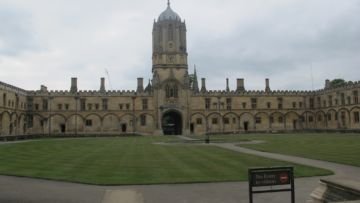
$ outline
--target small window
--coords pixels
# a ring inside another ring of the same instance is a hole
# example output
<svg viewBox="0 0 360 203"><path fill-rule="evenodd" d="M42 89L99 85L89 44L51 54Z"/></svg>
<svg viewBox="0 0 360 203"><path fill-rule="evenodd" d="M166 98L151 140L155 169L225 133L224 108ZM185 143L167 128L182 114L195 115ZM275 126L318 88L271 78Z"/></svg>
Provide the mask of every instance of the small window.
<svg viewBox="0 0 360 203"><path fill-rule="evenodd" d="M283 98L279 98L277 99L278 101L278 109L282 109L283 107Z"/></svg>
<svg viewBox="0 0 360 203"><path fill-rule="evenodd" d="M99 110L99 104L95 104L95 109L98 110Z"/></svg>
<svg viewBox="0 0 360 203"><path fill-rule="evenodd" d="M202 118L197 118L196 121L197 126L198 125L202 125Z"/></svg>
<svg viewBox="0 0 360 203"><path fill-rule="evenodd" d="M123 104L119 104L119 109L122 110L123 110Z"/></svg>
<svg viewBox="0 0 360 203"><path fill-rule="evenodd" d="M226 101L226 106L227 110L231 110L232 108L232 99L231 98L227 98Z"/></svg>
<svg viewBox="0 0 360 203"><path fill-rule="evenodd" d="M281 115L278 119L279 124L280 123L283 123L283 117Z"/></svg>
<svg viewBox="0 0 360 203"><path fill-rule="evenodd" d="M267 108L270 109L271 109L271 102L267 102Z"/></svg>
<svg viewBox="0 0 360 203"><path fill-rule="evenodd" d="M296 109L296 102L293 102L292 104L294 109L295 107Z"/></svg>
<svg viewBox="0 0 360 203"><path fill-rule="evenodd" d="M313 122L314 120L313 116L309 116L308 120L310 121L308 122Z"/></svg>
<svg viewBox="0 0 360 203"><path fill-rule="evenodd" d="M251 101L251 107L252 109L256 109L257 107L257 98L252 98Z"/></svg>
<svg viewBox="0 0 360 203"><path fill-rule="evenodd" d="M210 104L211 102L210 98L205 98L205 109L208 110L210 109Z"/></svg>
<svg viewBox="0 0 360 203"><path fill-rule="evenodd" d="M85 122L85 125L89 127L92 126L92 120L91 119L87 119Z"/></svg>
<svg viewBox="0 0 360 203"><path fill-rule="evenodd" d="M218 124L218 118L212 118L212 124Z"/></svg>
<svg viewBox="0 0 360 203"><path fill-rule="evenodd" d="M256 120L256 124L261 124L262 120L261 117L256 117L255 120Z"/></svg>
<svg viewBox="0 0 360 203"><path fill-rule="evenodd" d="M229 118L224 118L224 124L229 124L230 123Z"/></svg>
<svg viewBox="0 0 360 203"><path fill-rule="evenodd" d="M69 104L65 104L65 110L69 110Z"/></svg>
<svg viewBox="0 0 360 203"><path fill-rule="evenodd" d="M231 120L233 120L233 124L236 124L236 118L235 117Z"/></svg>
<svg viewBox="0 0 360 203"><path fill-rule="evenodd" d="M85 111L86 109L86 99L80 99L80 109L81 111Z"/></svg>
<svg viewBox="0 0 360 203"><path fill-rule="evenodd" d="M246 101L245 103L244 101L242 104L243 109L246 109L247 105Z"/></svg>
<svg viewBox="0 0 360 203"><path fill-rule="evenodd" d="M130 110L130 104L126 104L126 110Z"/></svg>
<svg viewBox="0 0 360 203"><path fill-rule="evenodd" d="M108 99L102 99L102 106L103 110L108 110Z"/></svg>
<svg viewBox="0 0 360 203"><path fill-rule="evenodd" d="M58 110L62 110L62 104L58 104Z"/></svg>
<svg viewBox="0 0 360 203"><path fill-rule="evenodd" d="M143 110L148 110L148 99L144 99L143 98L142 103Z"/></svg>

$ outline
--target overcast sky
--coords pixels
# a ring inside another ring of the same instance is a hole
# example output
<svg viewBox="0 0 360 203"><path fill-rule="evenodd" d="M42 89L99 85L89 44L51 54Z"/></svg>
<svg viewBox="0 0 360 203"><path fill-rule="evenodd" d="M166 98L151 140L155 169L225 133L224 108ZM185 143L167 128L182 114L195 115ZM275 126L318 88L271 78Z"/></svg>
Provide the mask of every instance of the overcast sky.
<svg viewBox="0 0 360 203"><path fill-rule="evenodd" d="M270 78L271 89L307 90L323 88L325 79L342 78L346 80L360 80L360 0L183 0L172 0L171 7L186 21L188 32L189 72L193 72L193 67L196 63L199 77L206 77L208 89L225 89L225 79L230 78L230 88L235 90L236 78L245 78L246 89L264 90L264 78ZM109 71L112 90L136 90L136 77L144 77L146 82L151 76L151 38L153 22L166 7L166 0L50 0L0 0L0 80L28 90L38 89L42 83L52 90L69 90L71 77L78 77L79 90L99 90L100 77L106 77L108 90L110 85L105 69Z"/></svg>

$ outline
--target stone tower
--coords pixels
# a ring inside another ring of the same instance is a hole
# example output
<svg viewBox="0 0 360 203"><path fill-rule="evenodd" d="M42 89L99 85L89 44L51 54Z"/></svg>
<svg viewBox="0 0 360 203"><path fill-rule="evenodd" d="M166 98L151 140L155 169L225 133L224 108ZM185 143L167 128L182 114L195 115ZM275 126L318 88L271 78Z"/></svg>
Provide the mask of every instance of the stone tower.
<svg viewBox="0 0 360 203"><path fill-rule="evenodd" d="M188 128L188 124L184 122L188 118L188 113L187 109L190 90L190 81L188 71L186 36L186 27L185 23L176 12L174 12L170 6L170 1L168 0L167 7L154 22L153 27L153 66L152 64L154 100L157 112L157 129L165 134L183 134Z"/></svg>
<svg viewBox="0 0 360 203"><path fill-rule="evenodd" d="M153 29L153 66L152 70L154 74L159 74L160 80L165 79L170 76L170 69L174 69L174 73L177 79L180 79L180 76L184 76L183 74L187 71L188 67L187 60L186 31L186 27L185 22L182 22L180 17L177 13L172 10L170 6L170 2L168 0L168 5L165 11L161 13L157 21L154 22Z"/></svg>

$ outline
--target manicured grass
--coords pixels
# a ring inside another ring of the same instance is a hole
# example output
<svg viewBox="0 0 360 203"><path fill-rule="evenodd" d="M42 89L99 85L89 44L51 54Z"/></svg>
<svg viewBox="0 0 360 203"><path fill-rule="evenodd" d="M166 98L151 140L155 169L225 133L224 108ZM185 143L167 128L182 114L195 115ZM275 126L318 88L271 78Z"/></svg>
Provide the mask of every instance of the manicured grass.
<svg viewBox="0 0 360 203"><path fill-rule="evenodd" d="M176 139L171 137L130 137L126 138L94 138L72 139L54 139L33 141L13 144L0 144L0 174L32 177L104 185L137 184L176 183L201 182L232 181L247 181L247 168L252 167L262 167L292 165L294 164L247 155L211 146L177 145L172 146L153 144L155 142L161 142ZM328 171L310 167L295 165L295 173L297 177L332 174Z"/></svg>
<svg viewBox="0 0 360 203"><path fill-rule="evenodd" d="M292 155L333 162L357 166L360 166L360 134L347 134L335 133L325 134L321 133L322 134L270 134L248 135L232 135L212 136L213 139L219 139L230 142L235 142L245 140L263 140L267 143L252 145L241 145L241 146L262 151L272 152Z"/></svg>

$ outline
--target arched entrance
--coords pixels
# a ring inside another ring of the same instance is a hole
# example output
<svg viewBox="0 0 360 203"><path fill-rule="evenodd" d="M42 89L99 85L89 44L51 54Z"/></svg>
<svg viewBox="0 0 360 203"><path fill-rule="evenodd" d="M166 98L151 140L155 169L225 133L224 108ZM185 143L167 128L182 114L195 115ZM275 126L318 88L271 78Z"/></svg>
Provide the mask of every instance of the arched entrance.
<svg viewBox="0 0 360 203"><path fill-rule="evenodd" d="M166 113L165 113L162 118L162 127L164 135L181 135L182 133L182 118L180 113L175 111L170 111Z"/></svg>

